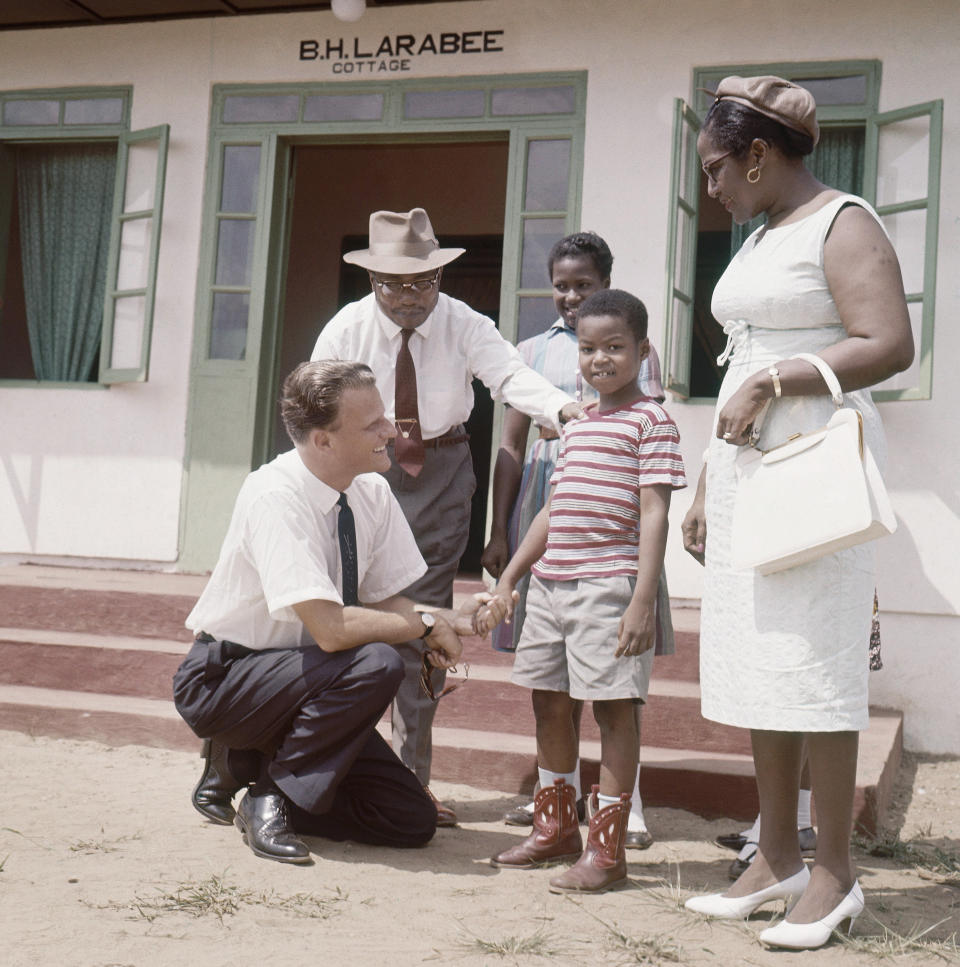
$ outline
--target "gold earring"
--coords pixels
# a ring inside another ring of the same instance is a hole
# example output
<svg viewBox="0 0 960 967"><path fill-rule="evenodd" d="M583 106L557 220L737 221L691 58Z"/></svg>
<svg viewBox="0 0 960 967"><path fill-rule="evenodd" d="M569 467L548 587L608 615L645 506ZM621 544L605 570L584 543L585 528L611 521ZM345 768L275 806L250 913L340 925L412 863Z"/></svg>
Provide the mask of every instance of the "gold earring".
<svg viewBox="0 0 960 967"><path fill-rule="evenodd" d="M760 171L759 166L755 166L746 173L746 180L751 184L756 184L760 179Z"/></svg>

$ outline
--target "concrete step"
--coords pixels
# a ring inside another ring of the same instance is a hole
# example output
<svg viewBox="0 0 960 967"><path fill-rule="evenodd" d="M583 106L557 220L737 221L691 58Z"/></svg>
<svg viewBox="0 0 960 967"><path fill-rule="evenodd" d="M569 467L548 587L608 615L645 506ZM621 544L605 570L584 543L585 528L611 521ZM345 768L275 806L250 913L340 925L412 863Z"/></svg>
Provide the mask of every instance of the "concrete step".
<svg viewBox="0 0 960 967"><path fill-rule="evenodd" d="M0 727L37 734L93 739L114 745L128 743L186 749L198 748L198 740L179 718L170 699L171 678L192 639L182 623L203 584L195 578L122 572L78 572L62 569L0 568L0 693ZM752 820L757 808L748 732L705 721L699 713L697 609L677 608L673 614L677 633L677 655L657 657L643 721L641 790L646 804L688 809L708 817ZM534 725L529 692L509 682L512 655L495 652L486 639L470 638L464 643L469 682L440 701L434 729L434 775L439 779L529 795L536 779ZM875 711L868 731L862 736L856 811L857 825L867 832L875 830L887 806L901 752L902 726L900 713ZM597 780L600 736L588 708L583 719L581 754L585 784ZM457 600L483 587L467 577L456 584ZM379 726L388 735L388 721Z"/></svg>

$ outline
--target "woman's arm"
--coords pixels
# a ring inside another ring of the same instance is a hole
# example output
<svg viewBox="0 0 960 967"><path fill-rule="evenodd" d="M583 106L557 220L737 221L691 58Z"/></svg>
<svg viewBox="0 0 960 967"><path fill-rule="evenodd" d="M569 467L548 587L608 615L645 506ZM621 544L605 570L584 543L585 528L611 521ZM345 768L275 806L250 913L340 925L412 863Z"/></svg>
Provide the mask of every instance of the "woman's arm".
<svg viewBox="0 0 960 967"><path fill-rule="evenodd" d="M705 511L705 492L707 468L705 464L700 475L693 503L685 516L681 525L681 532L684 549L702 565L705 565L705 548L707 536L707 525Z"/></svg>
<svg viewBox="0 0 960 967"><path fill-rule="evenodd" d="M859 205L850 205L838 213L824 246L824 272L847 337L819 353L836 374L842 388L847 391L872 386L909 367L914 358L914 344L898 260L889 239L872 216ZM717 424L717 436L737 446L745 442L752 424L764 402L775 395L773 379L765 368L750 376L721 410ZM776 363L782 396L821 395L828 391L816 367L802 360L786 360Z"/></svg>
<svg viewBox="0 0 960 967"><path fill-rule="evenodd" d="M499 578L509 559L508 539L507 535L510 516L519 491L522 475L522 469L531 417L509 406L505 411L500 445L494 470L492 519L490 539L481 556L481 565L495 578Z"/></svg>

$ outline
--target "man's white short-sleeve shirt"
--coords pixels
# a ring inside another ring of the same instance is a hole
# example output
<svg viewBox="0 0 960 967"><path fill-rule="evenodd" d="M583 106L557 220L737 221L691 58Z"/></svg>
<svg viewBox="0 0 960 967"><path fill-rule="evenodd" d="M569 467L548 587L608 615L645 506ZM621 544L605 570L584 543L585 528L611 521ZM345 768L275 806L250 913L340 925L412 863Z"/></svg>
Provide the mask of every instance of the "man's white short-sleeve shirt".
<svg viewBox="0 0 960 967"><path fill-rule="evenodd" d="M494 400L507 403L543 423L559 429L558 412L572 399L525 364L517 349L500 335L491 319L441 292L433 312L415 331L408 345L416 368L419 417L424 441L439 436L469 418L474 404L472 380L477 377L488 387ZM401 343L402 329L381 312L373 293L344 307L322 328L310 359L354 360L366 363L373 370L388 420L394 421L396 359Z"/></svg>
<svg viewBox="0 0 960 967"><path fill-rule="evenodd" d="M317 598L343 603L338 532L339 494L307 470L295 448L249 474L240 490L221 552L208 584L186 622L189 629L257 649L301 646L304 629L291 605ZM357 476L345 492L356 522L359 598L362 603L377 603L403 590L426 572L426 567L404 516L385 479L375 472Z"/></svg>

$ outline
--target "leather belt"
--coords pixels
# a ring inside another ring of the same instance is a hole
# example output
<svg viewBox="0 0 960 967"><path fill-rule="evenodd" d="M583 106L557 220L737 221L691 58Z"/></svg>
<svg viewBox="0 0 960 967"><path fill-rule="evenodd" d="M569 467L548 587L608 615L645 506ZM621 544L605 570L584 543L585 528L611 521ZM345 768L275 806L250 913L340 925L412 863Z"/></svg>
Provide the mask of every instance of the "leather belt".
<svg viewBox="0 0 960 967"><path fill-rule="evenodd" d="M423 441L424 448L431 449L468 442L471 436L465 431L463 426L460 425L447 431L445 434ZM392 448L394 441L390 440L387 445Z"/></svg>
<svg viewBox="0 0 960 967"><path fill-rule="evenodd" d="M226 662L243 658L256 653L256 650L230 641L216 639L205 632L200 632L195 639L198 643L206 644L208 648L204 672L204 681L209 682L216 681L224 677L227 671Z"/></svg>

